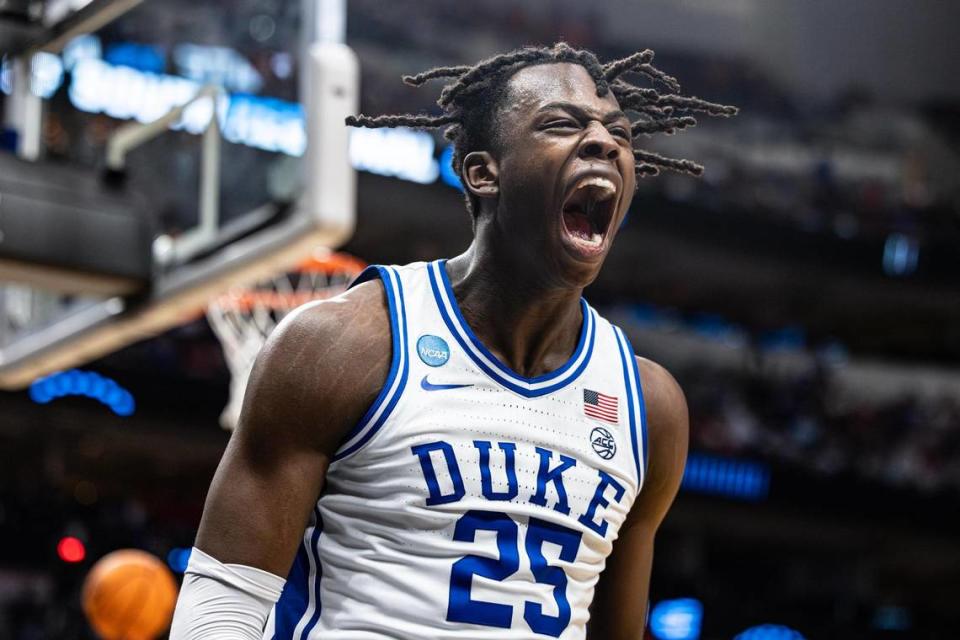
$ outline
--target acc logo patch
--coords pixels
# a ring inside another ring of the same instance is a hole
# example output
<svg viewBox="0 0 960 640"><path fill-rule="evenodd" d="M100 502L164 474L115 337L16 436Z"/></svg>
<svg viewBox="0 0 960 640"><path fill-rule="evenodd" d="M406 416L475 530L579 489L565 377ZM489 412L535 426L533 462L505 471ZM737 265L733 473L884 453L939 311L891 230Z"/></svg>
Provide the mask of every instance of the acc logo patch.
<svg viewBox="0 0 960 640"><path fill-rule="evenodd" d="M602 427L596 427L591 431L590 439L593 449L598 456L605 460L611 459L616 454L616 444L612 434L606 429Z"/></svg>
<svg viewBox="0 0 960 640"><path fill-rule="evenodd" d="M430 367L438 367L443 365L449 360L450 354L450 350L448 345L445 340L435 335L425 334L420 337L417 342L417 352L421 360Z"/></svg>

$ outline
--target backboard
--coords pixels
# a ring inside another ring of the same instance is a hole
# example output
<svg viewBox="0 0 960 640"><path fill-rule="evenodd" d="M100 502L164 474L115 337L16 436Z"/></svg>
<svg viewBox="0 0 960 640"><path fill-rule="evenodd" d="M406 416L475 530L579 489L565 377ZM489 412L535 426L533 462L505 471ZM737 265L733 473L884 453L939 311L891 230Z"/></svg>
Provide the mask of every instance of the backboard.
<svg viewBox="0 0 960 640"><path fill-rule="evenodd" d="M38 58L25 65L16 61L5 81L14 85L5 100L6 126L19 134L18 157L0 154L0 389L21 389L40 376L77 365L201 316L210 300L232 286L248 284L289 269L318 247L336 248L351 236L355 217L355 175L348 158L348 133L343 120L358 109L359 73L356 56L343 43L330 41L308 43L300 54L300 105L234 92L227 86L172 77L161 79L180 92L171 107L148 118L141 112L110 112L101 105L99 117L113 122L96 168L58 165L38 154L25 153L23 140L41 127L29 119L43 118L43 105L37 108ZM162 226L163 212L151 211L151 199L136 191L125 177L130 153L150 153L152 141L174 134L196 148L198 185L190 206L196 207L196 227L171 230ZM287 196L266 198L241 215L221 216L221 170L235 157L224 157L225 144L243 145L250 141L262 143L257 152L284 154L297 161L274 163L281 168L279 182L288 182ZM109 60L89 54L67 70L71 39L54 46L41 42L22 55L33 56L38 52L59 57L64 73L71 75L70 91L77 94L80 74L98 74L97 80L127 77L130 91L157 78L135 76L134 71L112 68ZM326 0L305 0L306 13L320 20L342 4ZM104 93L91 90L70 100L96 100ZM281 142L264 142L268 133ZM95 3L104 10L112 3Z"/></svg>

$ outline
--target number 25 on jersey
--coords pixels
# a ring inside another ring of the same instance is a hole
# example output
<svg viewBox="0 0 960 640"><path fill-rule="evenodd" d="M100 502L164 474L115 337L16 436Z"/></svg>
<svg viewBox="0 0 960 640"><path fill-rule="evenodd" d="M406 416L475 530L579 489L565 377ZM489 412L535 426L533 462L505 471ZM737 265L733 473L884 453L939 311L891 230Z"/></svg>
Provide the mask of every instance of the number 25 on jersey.
<svg viewBox="0 0 960 640"><path fill-rule="evenodd" d="M471 583L474 575L503 582L520 568L518 526L507 514L473 509L467 512L456 524L454 540L462 542L474 542L477 531L482 530L495 532L499 556L497 559L468 554L454 563L451 574L447 620L453 622L462 622L510 629L513 616L513 606L471 599ZM523 617L533 632L558 638L570 622L571 610L566 594L567 576L561 568L547 564L541 548L544 542L552 542L560 547L559 559L566 562L575 562L581 540L581 532L530 517L523 547L529 559L532 574L536 582L553 586L553 595L558 613L555 617L544 613L542 603L527 601L523 603Z"/></svg>

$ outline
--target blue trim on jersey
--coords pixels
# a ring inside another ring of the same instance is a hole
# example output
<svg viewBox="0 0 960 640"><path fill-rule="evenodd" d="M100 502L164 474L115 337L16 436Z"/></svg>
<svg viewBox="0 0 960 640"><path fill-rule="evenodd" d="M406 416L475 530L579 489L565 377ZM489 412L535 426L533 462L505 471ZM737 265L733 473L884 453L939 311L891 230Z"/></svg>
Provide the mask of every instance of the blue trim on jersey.
<svg viewBox="0 0 960 640"><path fill-rule="evenodd" d="M391 384L399 369L400 358L399 341L396 319L396 307L391 280L386 271L385 267L377 265L372 265L365 268L361 273L349 286L349 289L378 277L382 281L388 304L388 314L390 318L392 339L392 353L391 366L385 382L378 396L359 421L344 438L341 446L350 440L365 427L374 413L382 403L390 388Z"/></svg>
<svg viewBox="0 0 960 640"><path fill-rule="evenodd" d="M310 538L309 550L305 541L301 544L276 607L273 640L292 640L297 626L309 608L310 568L308 553L312 554L318 574L321 570L318 549L319 538L322 531L322 521L317 510L317 520ZM319 607L319 579L315 593L315 601Z"/></svg>
<svg viewBox="0 0 960 640"><path fill-rule="evenodd" d="M391 326L393 355L389 374L377 398L360 421L347 435L341 444L341 448L334 457L335 462L354 453L365 445L383 425L392 412L401 396L409 375L409 354L407 348L407 324L402 283L399 275L393 268L380 266L367 268L354 283L354 285L369 279L363 277L372 269L376 269L376 274L382 279L387 298ZM399 373L399 383L394 383Z"/></svg>
<svg viewBox="0 0 960 640"><path fill-rule="evenodd" d="M621 330L617 327L613 327L614 334L620 355L621 363L627 397L628 415L631 437L632 451L637 473L638 487L643 482L644 476L640 461L638 450L637 425L637 417L635 413L633 397L633 385L630 380L628 358L633 362L633 369L636 370L636 360L633 351ZM644 444L644 452L646 448Z"/></svg>
<svg viewBox="0 0 960 640"><path fill-rule="evenodd" d="M296 625L306 612L308 605L309 562L307 555L306 543L304 542L300 546L275 609L275 626L274 639L283 640L291 639Z"/></svg>
<svg viewBox="0 0 960 640"><path fill-rule="evenodd" d="M643 467L644 471L644 478L648 470L649 455L647 433L647 424L645 403L641 380L637 363L636 357L630 357L630 361L633 368L636 385L640 413L639 417L641 437L644 457ZM623 333L630 355L636 354L628 338Z"/></svg>
<svg viewBox="0 0 960 640"><path fill-rule="evenodd" d="M533 378L527 378L515 373L488 350L476 336L463 317L455 298L445 268L446 260L440 260L429 264L427 268L431 286L440 314L450 332L468 355L479 368L501 385L525 397L539 397L560 389L575 380L582 372L590 361L595 343L595 319L589 305L581 297L582 326L578 345L570 359L560 368L552 372ZM554 385L538 386L555 379ZM441 290L441 286L450 304L445 302ZM581 355L583 360L576 364Z"/></svg>
<svg viewBox="0 0 960 640"><path fill-rule="evenodd" d="M380 265L369 265L349 284L347 288L350 289L363 283L377 278L381 278L384 267Z"/></svg>
<svg viewBox="0 0 960 640"><path fill-rule="evenodd" d="M300 640L304 640L309 638L311 632L319 620L322 612L321 591L320 582L322 578L322 565L319 553L319 534L323 529L323 521L319 510L316 506L314 510L316 519L312 548L315 564L315 577L313 586L314 592L314 611L310 619L300 634Z"/></svg>

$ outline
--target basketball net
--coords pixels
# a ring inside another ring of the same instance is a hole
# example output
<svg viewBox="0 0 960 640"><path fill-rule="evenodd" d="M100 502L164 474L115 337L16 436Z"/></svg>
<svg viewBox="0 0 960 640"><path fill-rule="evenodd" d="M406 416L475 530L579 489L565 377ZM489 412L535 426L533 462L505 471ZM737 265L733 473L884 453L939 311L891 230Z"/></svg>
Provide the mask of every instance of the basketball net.
<svg viewBox="0 0 960 640"><path fill-rule="evenodd" d="M279 275L246 288L236 288L214 299L207 307L206 316L222 346L231 376L230 395L229 400L220 417L220 423L226 430L234 430L239 418L245 389L256 358L269 335L285 316L294 309L308 302L330 298L346 290L347 285L367 266L362 261L346 254L319 249L309 258L300 263L294 271Z"/></svg>

